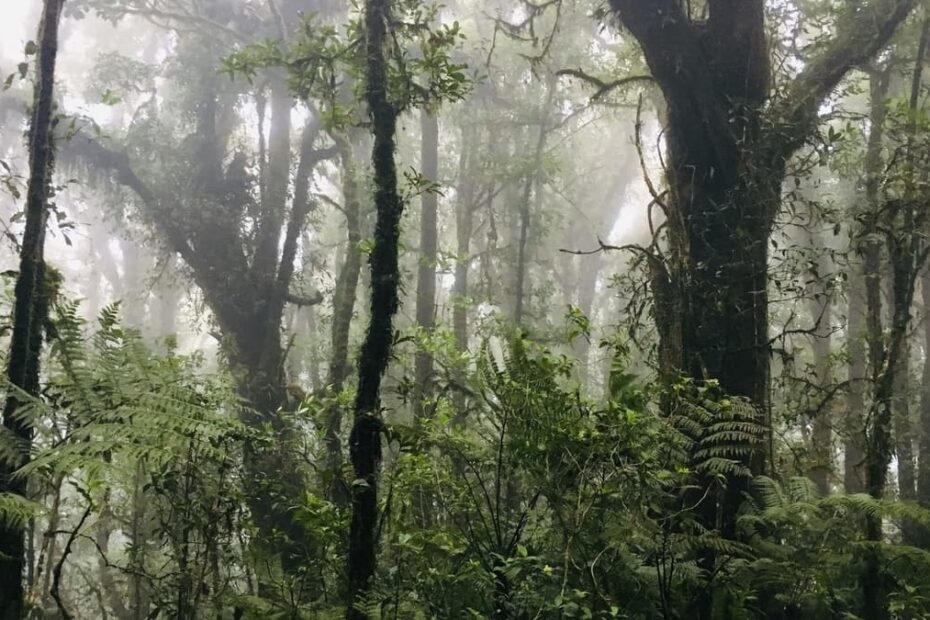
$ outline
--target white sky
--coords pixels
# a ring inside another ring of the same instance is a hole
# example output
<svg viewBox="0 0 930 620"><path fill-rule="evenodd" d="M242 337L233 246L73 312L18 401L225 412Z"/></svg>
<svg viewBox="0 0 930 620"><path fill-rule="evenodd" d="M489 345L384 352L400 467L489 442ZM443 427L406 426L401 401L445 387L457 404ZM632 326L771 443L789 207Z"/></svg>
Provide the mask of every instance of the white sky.
<svg viewBox="0 0 930 620"><path fill-rule="evenodd" d="M22 59L25 42L33 38L38 24L27 24L31 15L37 14L40 0L0 0L0 62L0 66L6 74L15 68L15 64Z"/></svg>

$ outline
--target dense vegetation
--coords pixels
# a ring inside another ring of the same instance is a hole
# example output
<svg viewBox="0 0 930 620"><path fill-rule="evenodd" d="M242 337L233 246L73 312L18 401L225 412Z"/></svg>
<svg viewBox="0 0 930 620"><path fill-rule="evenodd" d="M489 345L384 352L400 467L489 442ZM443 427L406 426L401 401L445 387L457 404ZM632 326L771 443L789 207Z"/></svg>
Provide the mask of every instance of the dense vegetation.
<svg viewBox="0 0 930 620"><path fill-rule="evenodd" d="M0 618L232 619L267 618L930 619L930 104L924 71L930 47L930 4L916 0L478 0L444 4L411 0L34 0L20 3L0 30L0 257L0 346L6 367L0 450Z"/></svg>

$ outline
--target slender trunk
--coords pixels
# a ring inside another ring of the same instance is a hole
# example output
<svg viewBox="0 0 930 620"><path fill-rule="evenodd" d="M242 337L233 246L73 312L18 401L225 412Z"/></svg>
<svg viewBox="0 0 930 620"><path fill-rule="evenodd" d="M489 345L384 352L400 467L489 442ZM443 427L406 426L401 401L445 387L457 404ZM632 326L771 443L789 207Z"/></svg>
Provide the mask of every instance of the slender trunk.
<svg viewBox="0 0 930 620"><path fill-rule="evenodd" d="M182 292L174 282L175 274L177 270L177 260L173 255L164 267L165 272L159 280L156 296L157 300L157 326L156 337L163 339L176 339L179 307L182 299Z"/></svg>
<svg viewBox="0 0 930 620"><path fill-rule="evenodd" d="M50 602L50 591L52 571L57 560L57 537L61 516L62 487L64 476L56 475L52 484L54 494L48 516L48 525L43 535L36 570L34 587L38 587L37 598L45 603Z"/></svg>
<svg viewBox="0 0 930 620"><path fill-rule="evenodd" d="M844 447L844 488L847 493L862 493L865 488L862 468L865 453L864 416L865 403L866 361L866 351L864 339L866 319L865 296L865 285L861 262L852 266L848 297L848 309L847 344L849 359L847 379L849 383L846 399L846 418L843 425L845 430Z"/></svg>
<svg viewBox="0 0 930 620"><path fill-rule="evenodd" d="M913 187L908 188L907 200L879 204L878 184L882 173L880 143L875 144L870 134L867 156L867 188L872 211L869 221L876 233L880 229L886 236L892 277L892 307L889 343L880 364L873 368L874 396L868 417L866 467L867 490L874 499L883 499L888 469L892 456L892 426L895 421L894 402L899 373L903 369L908 350L907 340L917 274L922 267L918 262L923 244L923 214L918 214L914 204ZM882 620L891 617L888 606L889 582L883 564L884 558L875 545L867 549L865 567L862 577L864 616L871 619ZM924 18L911 89L910 112L915 113L918 105L924 58L930 37L930 18ZM871 542L879 542L883 539L881 515L868 515L866 526L866 537ZM913 137L916 131L916 120L908 123L907 158L907 173L916 176L911 149ZM884 108L884 97L878 98L873 87L872 114L884 114L875 111L874 107ZM910 470L908 484L913 485L913 462L903 467ZM909 538L914 529L905 522L905 537ZM903 457L912 458L909 450ZM878 123L872 133L882 126ZM915 491L907 490L912 497Z"/></svg>
<svg viewBox="0 0 930 620"><path fill-rule="evenodd" d="M821 284L810 303L811 318L814 325L811 342L814 361L815 382L818 389L818 406L811 421L812 429L811 435L812 461L809 477L814 482L821 494L826 495L830 490L830 482L833 472L833 444L830 400L825 394L833 382L831 374L831 341L832 303L829 294ZM822 275L831 272L825 260L821 260L817 272ZM822 239L811 233L811 246L815 248L822 247Z"/></svg>
<svg viewBox="0 0 930 620"><path fill-rule="evenodd" d="M478 131L477 126L469 125L462 129L462 140L457 181L458 187L456 203L456 255L455 278L452 290L453 319L453 331L457 349L461 352L468 352L469 273L471 265L471 240L474 226L473 222L475 205L476 161L474 154L474 144ZM457 370L456 380L463 385L453 393L457 420L463 420L467 409L467 401L464 388L466 370L462 368ZM494 191L490 186L488 191Z"/></svg>
<svg viewBox="0 0 930 620"><path fill-rule="evenodd" d="M48 311L45 286L44 241L54 157L52 126L55 68L58 49L58 34L63 0L46 0L38 36L37 74L29 141L29 176L25 214L25 228L21 248L19 275L15 286L14 320L7 374L10 384L33 395L38 393L42 332ZM0 529L0 618L18 619L25 615L23 579L25 558L25 542L23 529L15 525L5 524ZM28 457L28 446L32 438L32 428L29 422L15 416L20 403L14 391L9 391L3 411L3 424L24 446L17 459L0 463L0 491L22 495L26 492L25 480L12 478L10 474L22 465Z"/></svg>
<svg viewBox="0 0 930 620"><path fill-rule="evenodd" d="M387 60L385 54L391 10L391 0L367 0L365 7L367 82L365 91L374 139L372 154L375 205L377 214L373 248L369 261L371 273L370 323L359 359L358 384L350 443L350 453L357 483L352 485L352 517L350 527L348 562L349 605L347 612L348 620L363 620L369 616L356 604L361 603L375 575L378 514L377 498L381 453L380 385L388 364L394 335L393 318L399 306L399 284L398 249L403 203L398 193L395 158L395 135L398 113L388 98Z"/></svg>
<svg viewBox="0 0 930 620"><path fill-rule="evenodd" d="M899 495L902 500L916 500L916 465L914 447L914 440L909 399L910 347L906 339L895 372L892 403L895 441L895 452L897 456L898 468L898 479Z"/></svg>
<svg viewBox="0 0 930 620"><path fill-rule="evenodd" d="M539 200L540 180L542 160L546 139L549 132L549 112L555 92L555 86L554 81L550 79L547 88L547 97L538 112L539 130L535 145L531 169L527 171L520 202L518 250L516 269L516 282L514 316L514 323L519 326L523 326L525 310L526 298L531 292L530 287L527 283L529 278L528 270L529 268L527 255L533 203Z"/></svg>
<svg viewBox="0 0 930 620"><path fill-rule="evenodd" d="M456 205L456 260L454 284L452 289L453 303L453 329L457 348L461 351L468 351L468 296L469 292L468 279L471 262L471 238L473 231L474 199L474 171L471 166L472 130L465 130L469 133L463 132L463 140L458 179L459 189Z"/></svg>
<svg viewBox="0 0 930 620"><path fill-rule="evenodd" d="M132 620L143 620L148 617L151 604L151 598L147 583L144 578L147 558L147 546L150 532L147 499L144 487L146 479L146 472L141 464L137 464L135 468L129 537L130 542L128 562L129 570L129 581L128 604Z"/></svg>
<svg viewBox="0 0 930 620"><path fill-rule="evenodd" d="M437 192L427 191L421 195L420 248L415 313L417 326L428 336L433 331L435 322L436 288L436 266L438 246L438 208ZM438 183L438 149L439 127L437 117L425 108L421 113L421 173L429 183ZM417 421L426 414L425 402L430 396L431 391L428 386L431 379L433 363L432 357L426 348L421 347L416 351L415 360L414 413Z"/></svg>
<svg viewBox="0 0 930 620"><path fill-rule="evenodd" d="M924 362L921 387L919 446L919 452L917 482L917 499L923 507L930 506L930 273L924 272L921 282L923 309L922 324L924 335Z"/></svg>
<svg viewBox="0 0 930 620"><path fill-rule="evenodd" d="M307 361L307 368L309 375L310 387L313 392L320 392L324 387L320 365L320 359L314 351L310 351ZM299 319L302 315L305 319L305 326L310 339L314 339L318 331L318 322L317 311L314 306L310 306L299 311L296 318Z"/></svg>
<svg viewBox="0 0 930 620"><path fill-rule="evenodd" d="M115 617L119 620L129 620L131 614L125 603L125 594L113 575L113 570L109 562L109 548L114 518L110 505L109 491L103 498L97 527L97 531L95 539L98 552L98 573L101 588Z"/></svg>
<svg viewBox="0 0 930 620"><path fill-rule="evenodd" d="M421 196L420 244L415 311L416 324L424 338L430 338L435 326L436 296L436 270L438 247L438 194L434 191L426 191ZM416 349L414 364L413 410L415 421L419 422L432 413L427 407L427 402L432 396L431 384L433 369L433 359L425 342ZM437 117L426 108L420 111L421 129L421 173L429 183L438 184L438 165L439 125ZM421 486L416 491L415 501L419 523L424 526L432 522L432 500L428 488Z"/></svg>
<svg viewBox="0 0 930 620"><path fill-rule="evenodd" d="M350 371L348 359L350 328L355 309L358 284L361 268L361 254L358 246L361 239L361 208L358 183L358 176L352 146L348 140L341 136L337 138L343 168L342 190L347 234L345 259L340 270L333 297L333 317L331 329L332 350L329 371L328 383L335 396L343 390ZM342 475L343 459L341 440L343 410L335 400L329 407L324 438L327 454L325 487L330 500L343 507L348 506L351 495Z"/></svg>
<svg viewBox="0 0 930 620"><path fill-rule="evenodd" d="M884 373L882 367L886 354L882 335L881 238L878 232L879 194L879 179L882 163L881 153L885 114L884 101L888 88L890 72L886 70L870 76L870 134L868 139L866 157L866 200L870 210L865 221L862 249L866 296L866 339L868 351L869 373L872 383L872 403L866 417L866 452L864 461L865 489L872 497L883 497L888 462L890 458L890 401L894 366ZM881 559L876 551L865 551L865 567L862 577L863 601L865 617L882 620L888 616L886 600L888 588L881 570ZM882 521L880 517L867 517L865 537L871 541L880 541L882 537Z"/></svg>
<svg viewBox="0 0 930 620"><path fill-rule="evenodd" d="M866 460L867 490L874 499L883 499L885 492L888 468L893 453L892 434L894 388L901 358L906 350L906 340L914 289L914 266L916 233L905 225L903 238L891 243L892 264L894 272L892 321L889 345L881 364L874 373L875 384L873 401L868 418L872 422L869 429ZM866 566L863 576L864 617L872 619L881 620L889 617L888 602L888 583L882 567L882 556L876 548L866 550ZM882 517L869 515L867 519L866 536L869 541L878 542L882 540Z"/></svg>
<svg viewBox="0 0 930 620"><path fill-rule="evenodd" d="M118 293L121 299L122 315L125 322L129 327L142 330L146 323L146 303L149 290L145 280L148 273L147 257L137 240L131 238L127 235L121 239L120 244L124 274L121 279L122 289Z"/></svg>

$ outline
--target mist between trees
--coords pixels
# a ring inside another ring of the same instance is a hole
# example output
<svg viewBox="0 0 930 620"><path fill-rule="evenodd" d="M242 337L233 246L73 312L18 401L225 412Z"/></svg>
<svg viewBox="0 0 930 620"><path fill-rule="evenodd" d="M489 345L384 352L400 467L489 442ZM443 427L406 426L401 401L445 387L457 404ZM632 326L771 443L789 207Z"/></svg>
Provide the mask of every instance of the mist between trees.
<svg viewBox="0 0 930 620"><path fill-rule="evenodd" d="M0 349L6 357L0 455L0 620L12 619L591 618L730 620L930 618L930 122L925 72L930 38L930 5L918 0L481 0L440 3L399 0L15 0L0 29Z"/></svg>

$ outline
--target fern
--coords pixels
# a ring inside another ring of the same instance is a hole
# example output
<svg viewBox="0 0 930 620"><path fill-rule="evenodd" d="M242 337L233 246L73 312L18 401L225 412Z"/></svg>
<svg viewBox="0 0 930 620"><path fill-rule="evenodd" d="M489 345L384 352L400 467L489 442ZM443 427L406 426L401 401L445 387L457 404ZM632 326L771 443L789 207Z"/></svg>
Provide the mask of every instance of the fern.
<svg viewBox="0 0 930 620"><path fill-rule="evenodd" d="M125 521L124 529L137 526L135 512L144 508L147 542L111 551L105 562L144 577L154 601L165 610L206 605L202 592L187 585L210 577L211 582L232 589L240 579L243 549L238 540L243 499L238 487L243 440L255 434L239 421L239 401L229 379L222 374L202 375L196 358L154 355L137 331L120 326L118 305L104 308L92 335L77 313L77 304L67 303L56 308L56 336L49 351L48 378L39 397L25 399L16 414L37 429L30 460L13 475L29 477L34 487L51 489L64 482L63 492L93 509L105 512L89 528L110 528L109 521ZM39 515L37 502L6 496L0 498L0 519L20 524ZM23 448L0 435L0 457L10 458ZM225 596L219 589L212 596Z"/></svg>

